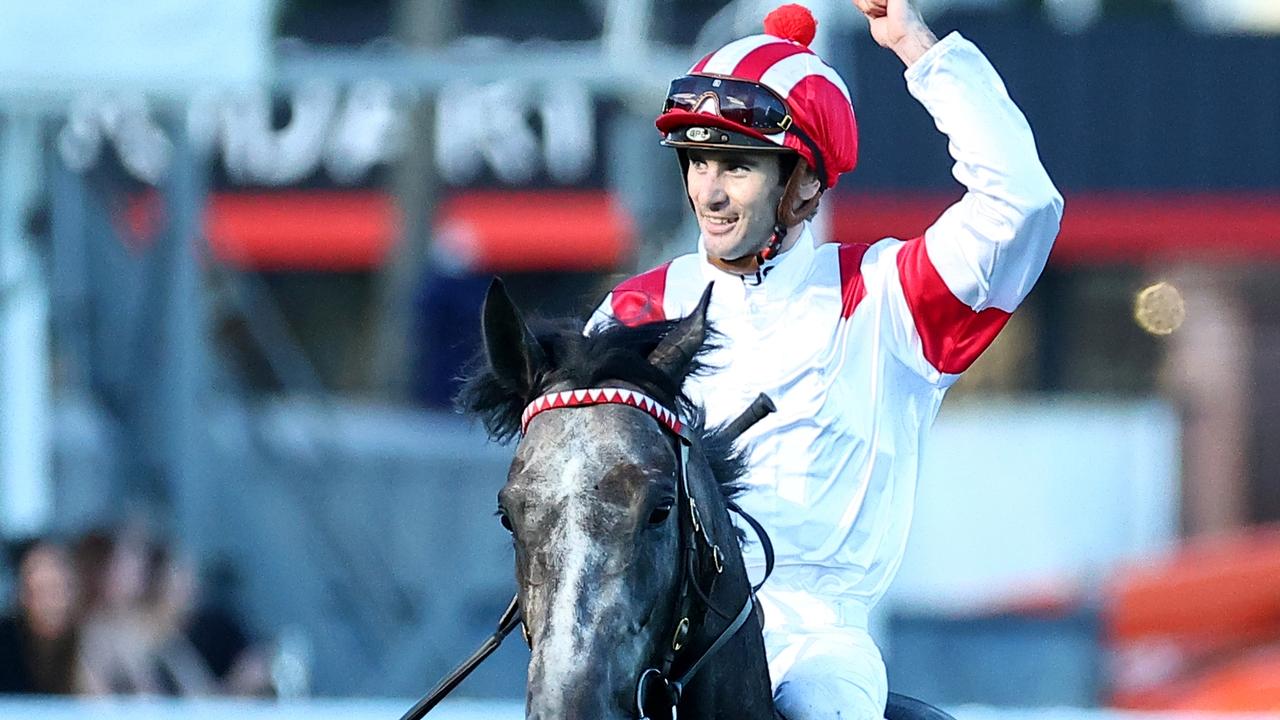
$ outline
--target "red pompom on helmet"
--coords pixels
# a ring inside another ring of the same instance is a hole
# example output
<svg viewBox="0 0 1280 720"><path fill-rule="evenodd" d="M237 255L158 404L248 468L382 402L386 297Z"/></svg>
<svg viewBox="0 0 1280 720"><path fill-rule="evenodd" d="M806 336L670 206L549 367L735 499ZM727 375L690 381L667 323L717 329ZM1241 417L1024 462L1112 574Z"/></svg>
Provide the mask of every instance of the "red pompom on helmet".
<svg viewBox="0 0 1280 720"><path fill-rule="evenodd" d="M795 4L789 4L778 7L765 17L763 25L766 34L785 39L794 41L806 47L810 45L816 33L817 24L811 12L805 7Z"/></svg>
<svg viewBox="0 0 1280 720"><path fill-rule="evenodd" d="M853 169L857 160L857 126L848 88L835 70L808 47L816 31L816 23L807 8L792 4L777 8L764 19L766 33L739 39L705 56L684 76L672 82L664 108L655 124L664 135L663 144L677 148L742 149L757 151L794 152L803 157L825 187L835 186L840 175Z"/></svg>

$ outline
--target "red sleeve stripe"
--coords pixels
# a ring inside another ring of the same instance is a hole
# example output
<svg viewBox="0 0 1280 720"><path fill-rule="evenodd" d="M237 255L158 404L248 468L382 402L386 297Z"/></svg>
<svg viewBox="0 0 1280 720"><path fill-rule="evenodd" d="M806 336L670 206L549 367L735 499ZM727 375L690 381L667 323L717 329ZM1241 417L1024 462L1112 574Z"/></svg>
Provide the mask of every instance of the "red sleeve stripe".
<svg viewBox="0 0 1280 720"><path fill-rule="evenodd" d="M650 322L665 320L664 301L667 273L670 262L624 281L615 288L611 296L612 311L614 318L625 325L634 326Z"/></svg>
<svg viewBox="0 0 1280 720"><path fill-rule="evenodd" d="M994 307L976 312L953 294L929 258L923 237L907 242L898 254L897 262L902 288L916 328L921 338L925 359L941 373L956 374L966 371L991 343L1009 319L1010 313Z"/></svg>
<svg viewBox="0 0 1280 720"><path fill-rule="evenodd" d="M861 264L863 256L870 246L866 244L851 244L840 244L839 251L839 263L841 278L842 318L847 319L852 315L857 306L866 295L866 291L861 272Z"/></svg>

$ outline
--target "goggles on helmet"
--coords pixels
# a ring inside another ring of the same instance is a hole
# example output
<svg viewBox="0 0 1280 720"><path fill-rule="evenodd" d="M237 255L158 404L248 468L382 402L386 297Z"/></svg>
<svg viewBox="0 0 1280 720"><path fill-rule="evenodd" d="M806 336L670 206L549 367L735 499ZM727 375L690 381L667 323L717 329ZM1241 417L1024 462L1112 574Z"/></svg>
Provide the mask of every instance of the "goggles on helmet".
<svg viewBox="0 0 1280 720"><path fill-rule="evenodd" d="M716 99L710 112L739 125L759 131L764 134L773 134L786 131L791 127L793 120L784 101L770 90L754 82L708 75L687 75L672 81L662 112L664 114L673 110L697 112L707 109L710 99Z"/></svg>

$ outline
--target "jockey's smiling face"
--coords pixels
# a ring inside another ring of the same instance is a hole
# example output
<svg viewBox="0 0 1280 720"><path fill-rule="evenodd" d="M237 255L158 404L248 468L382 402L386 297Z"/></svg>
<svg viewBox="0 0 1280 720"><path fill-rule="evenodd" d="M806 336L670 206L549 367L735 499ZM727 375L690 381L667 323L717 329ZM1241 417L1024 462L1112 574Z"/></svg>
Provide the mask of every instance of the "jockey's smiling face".
<svg viewBox="0 0 1280 720"><path fill-rule="evenodd" d="M687 188L708 254L714 258L732 260L752 255L762 250L771 237L776 218L778 203L784 191L779 154L689 149L688 156Z"/></svg>

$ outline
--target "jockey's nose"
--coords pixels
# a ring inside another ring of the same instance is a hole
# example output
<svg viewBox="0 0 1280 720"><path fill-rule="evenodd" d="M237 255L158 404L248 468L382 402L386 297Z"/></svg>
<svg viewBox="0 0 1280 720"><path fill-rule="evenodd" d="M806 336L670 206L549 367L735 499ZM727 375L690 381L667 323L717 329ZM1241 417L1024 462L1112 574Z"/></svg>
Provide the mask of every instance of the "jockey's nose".
<svg viewBox="0 0 1280 720"><path fill-rule="evenodd" d="M700 178L696 185L691 184L690 191L695 205L701 209L716 211L724 208L729 202L729 197L717 173L709 173L704 177Z"/></svg>
<svg viewBox="0 0 1280 720"><path fill-rule="evenodd" d="M714 189L708 198L707 203L708 208L714 210L720 210L729 204L729 197L720 184L716 183Z"/></svg>

